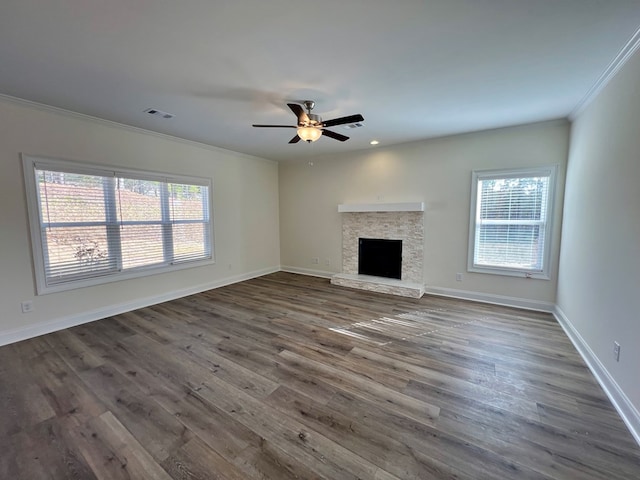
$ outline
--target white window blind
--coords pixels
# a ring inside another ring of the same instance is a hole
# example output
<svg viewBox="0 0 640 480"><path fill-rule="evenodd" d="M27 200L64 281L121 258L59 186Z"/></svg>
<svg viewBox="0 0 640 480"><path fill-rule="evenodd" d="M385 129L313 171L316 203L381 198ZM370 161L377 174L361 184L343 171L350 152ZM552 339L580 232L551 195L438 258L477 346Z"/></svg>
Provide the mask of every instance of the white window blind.
<svg viewBox="0 0 640 480"><path fill-rule="evenodd" d="M152 273L158 269L166 270L190 262L212 260L212 240L210 214L210 181L206 179L166 176L151 172L115 171L67 162L25 157L25 179L32 198L30 212L32 228L35 232L34 251L39 278L39 291L46 292L61 286L65 288L116 280L120 277Z"/></svg>
<svg viewBox="0 0 640 480"><path fill-rule="evenodd" d="M548 277L548 265L551 219L552 194L555 181L555 166L543 169L478 172L474 172L473 178L472 219L470 233L470 249L469 270L496 273L510 272L514 274L524 273L528 276Z"/></svg>

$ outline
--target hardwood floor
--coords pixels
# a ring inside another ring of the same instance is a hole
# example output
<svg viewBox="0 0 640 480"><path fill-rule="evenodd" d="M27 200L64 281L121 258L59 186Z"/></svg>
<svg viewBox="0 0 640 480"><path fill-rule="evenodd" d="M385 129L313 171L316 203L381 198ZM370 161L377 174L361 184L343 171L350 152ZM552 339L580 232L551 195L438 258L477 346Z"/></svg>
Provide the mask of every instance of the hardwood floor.
<svg viewBox="0 0 640 480"><path fill-rule="evenodd" d="M0 479L377 479L640 479L640 450L559 325L547 314L428 296L418 301L331 286L325 279L278 273L0 348Z"/></svg>

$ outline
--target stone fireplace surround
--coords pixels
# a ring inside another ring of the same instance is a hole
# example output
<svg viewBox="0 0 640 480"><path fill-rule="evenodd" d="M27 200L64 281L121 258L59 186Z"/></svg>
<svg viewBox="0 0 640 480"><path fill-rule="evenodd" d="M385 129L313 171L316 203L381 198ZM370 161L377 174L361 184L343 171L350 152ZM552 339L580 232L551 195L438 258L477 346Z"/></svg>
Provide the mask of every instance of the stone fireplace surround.
<svg viewBox="0 0 640 480"><path fill-rule="evenodd" d="M414 298L419 298L424 294L423 273L424 225L424 205L421 201L413 203L365 204L342 204L337 207L342 214L342 273L334 275L331 280L332 284L348 287ZM358 274L358 238L374 238L402 240L402 267L400 280Z"/></svg>

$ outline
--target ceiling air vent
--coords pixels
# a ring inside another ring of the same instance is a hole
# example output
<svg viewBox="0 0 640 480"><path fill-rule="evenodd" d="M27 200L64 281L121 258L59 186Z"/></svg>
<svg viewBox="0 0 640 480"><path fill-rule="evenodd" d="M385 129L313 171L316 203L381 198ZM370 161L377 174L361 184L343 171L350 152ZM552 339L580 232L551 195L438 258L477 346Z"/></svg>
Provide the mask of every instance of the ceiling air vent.
<svg viewBox="0 0 640 480"><path fill-rule="evenodd" d="M165 119L170 119L175 117L175 115L167 112L152 108L147 109L143 112L150 114L151 115L158 116Z"/></svg>
<svg viewBox="0 0 640 480"><path fill-rule="evenodd" d="M358 128L363 126L363 124L358 122L358 123L349 124L344 126L345 129L351 129Z"/></svg>

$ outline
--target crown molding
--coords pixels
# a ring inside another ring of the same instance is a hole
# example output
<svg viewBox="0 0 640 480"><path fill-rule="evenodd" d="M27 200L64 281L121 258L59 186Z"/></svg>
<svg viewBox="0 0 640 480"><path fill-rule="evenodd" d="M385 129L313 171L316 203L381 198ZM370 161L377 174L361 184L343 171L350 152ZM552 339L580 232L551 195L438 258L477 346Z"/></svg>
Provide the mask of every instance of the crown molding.
<svg viewBox="0 0 640 480"><path fill-rule="evenodd" d="M0 101L11 104L60 115L78 120L85 121L101 125L126 131L150 136L179 143L193 147L242 158L265 161L272 163L278 163L273 160L246 154L204 143L154 131L117 122L57 107L5 94L0 94Z"/></svg>
<svg viewBox="0 0 640 480"><path fill-rule="evenodd" d="M630 39L597 80L594 84L571 112L568 117L570 121L574 121L598 95L604 88L614 77L633 55L640 46L640 26Z"/></svg>

